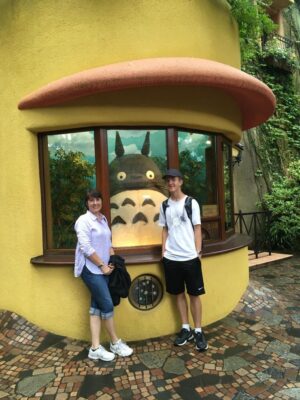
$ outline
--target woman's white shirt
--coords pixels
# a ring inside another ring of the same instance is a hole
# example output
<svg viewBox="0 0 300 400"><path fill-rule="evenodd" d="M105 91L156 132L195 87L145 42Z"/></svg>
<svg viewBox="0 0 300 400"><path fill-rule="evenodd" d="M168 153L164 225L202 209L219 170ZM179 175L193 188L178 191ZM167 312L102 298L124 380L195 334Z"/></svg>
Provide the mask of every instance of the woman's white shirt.
<svg viewBox="0 0 300 400"><path fill-rule="evenodd" d="M97 254L105 264L108 264L110 256L111 242L111 232L107 223L106 217L102 215L100 220L96 215L88 211L78 218L75 224L75 230L78 238L75 254L75 260L74 273L75 277L79 277L83 269L84 265L94 274L102 274L101 269L86 257L91 256L95 251Z"/></svg>

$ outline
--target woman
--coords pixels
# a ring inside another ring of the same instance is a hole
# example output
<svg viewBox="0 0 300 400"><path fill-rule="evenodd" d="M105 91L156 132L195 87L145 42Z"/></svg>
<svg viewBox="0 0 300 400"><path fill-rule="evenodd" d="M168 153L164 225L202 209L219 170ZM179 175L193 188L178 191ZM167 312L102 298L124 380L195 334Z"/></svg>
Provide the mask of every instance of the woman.
<svg viewBox="0 0 300 400"><path fill-rule="evenodd" d="M116 354L123 357L132 355L133 349L116 336L113 317L113 304L108 286L109 280L109 276L112 272L114 267L109 262L110 255L114 254L111 242L111 232L108 226L105 216L101 214L102 202L102 196L100 192L96 190L89 190L86 195L86 202L87 212L79 217L75 224L75 230L78 238L75 257L75 268L74 273L75 277L81 277L91 294L90 321L90 325L92 344L87 357L94 360L100 359L106 361L110 361L114 359ZM100 344L100 334L102 321L111 339L109 352Z"/></svg>

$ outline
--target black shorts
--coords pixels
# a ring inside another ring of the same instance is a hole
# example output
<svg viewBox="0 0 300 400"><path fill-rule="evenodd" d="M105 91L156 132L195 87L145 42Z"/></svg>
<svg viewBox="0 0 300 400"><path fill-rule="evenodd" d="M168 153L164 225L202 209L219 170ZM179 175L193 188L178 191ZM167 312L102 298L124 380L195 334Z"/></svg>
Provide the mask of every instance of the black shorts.
<svg viewBox="0 0 300 400"><path fill-rule="evenodd" d="M205 292L201 264L200 260L198 257L194 259L185 261L174 261L163 257L162 261L164 266L165 277L166 283L166 291L171 294L176 295L180 294L184 292L186 286L187 293L193 296L203 295Z"/></svg>

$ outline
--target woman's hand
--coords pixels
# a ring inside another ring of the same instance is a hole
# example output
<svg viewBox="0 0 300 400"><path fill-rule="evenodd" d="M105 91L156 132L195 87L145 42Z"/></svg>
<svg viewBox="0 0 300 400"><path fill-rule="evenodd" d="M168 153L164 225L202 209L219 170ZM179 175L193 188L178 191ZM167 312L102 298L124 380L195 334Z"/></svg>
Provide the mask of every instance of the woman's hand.
<svg viewBox="0 0 300 400"><path fill-rule="evenodd" d="M114 268L115 267L111 264L107 264L109 265L102 265L101 267L101 271L102 271L104 275L109 275L113 272Z"/></svg>

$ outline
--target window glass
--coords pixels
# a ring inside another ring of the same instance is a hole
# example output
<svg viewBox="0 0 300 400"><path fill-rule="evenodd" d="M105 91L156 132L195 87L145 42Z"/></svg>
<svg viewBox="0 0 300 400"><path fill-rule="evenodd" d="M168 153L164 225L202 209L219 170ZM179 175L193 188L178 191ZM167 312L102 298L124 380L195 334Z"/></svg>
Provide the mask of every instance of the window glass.
<svg viewBox="0 0 300 400"><path fill-rule="evenodd" d="M223 160L224 182L224 187L225 209L225 232L233 228L233 210L232 187L232 170L231 151L231 147L228 143L223 143Z"/></svg>
<svg viewBox="0 0 300 400"><path fill-rule="evenodd" d="M158 224L159 210L161 202L165 199L167 194L162 176L167 164L166 135L166 130L108 130L107 132L110 181L111 219L113 246L121 247L161 244L161 228Z"/></svg>
<svg viewBox="0 0 300 400"><path fill-rule="evenodd" d="M45 184L47 223L47 236L48 248L74 248L76 243L76 238L74 232L74 222L85 210L83 199L88 188L95 186L95 165L94 132L78 132L76 133L65 133L45 136L45 144L47 148L45 152L45 175L50 177L45 180Z"/></svg>
<svg viewBox="0 0 300 400"><path fill-rule="evenodd" d="M178 131L178 144L180 169L184 176L184 184L183 191L197 200L201 208L201 213L202 217L214 217L218 216L219 212L217 195L216 166L216 139L214 135L201 133L195 133L182 131Z"/></svg>

